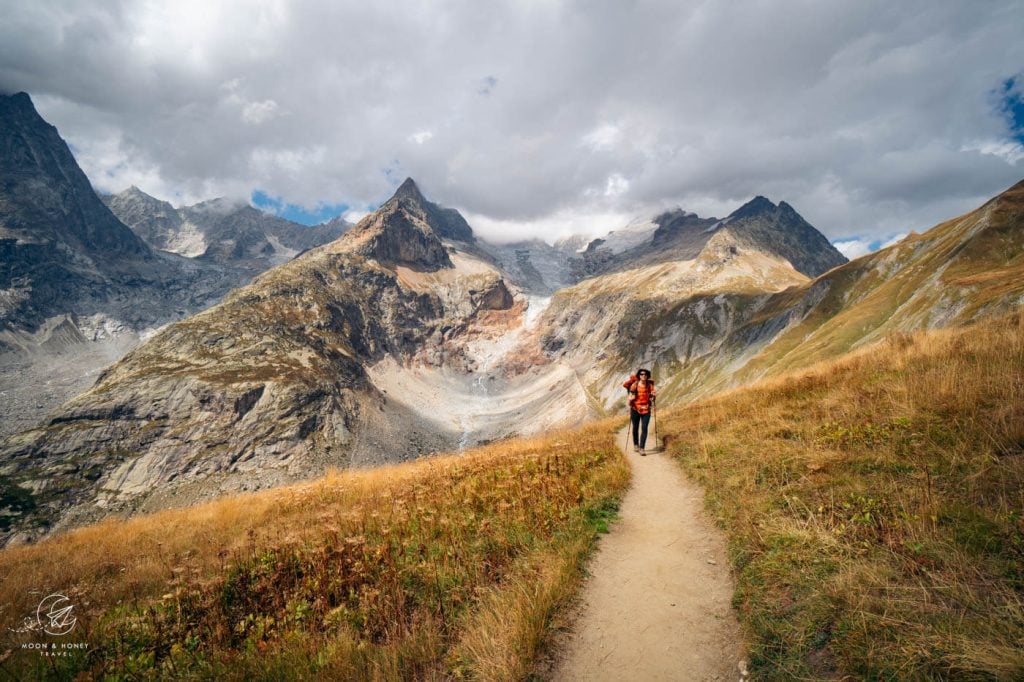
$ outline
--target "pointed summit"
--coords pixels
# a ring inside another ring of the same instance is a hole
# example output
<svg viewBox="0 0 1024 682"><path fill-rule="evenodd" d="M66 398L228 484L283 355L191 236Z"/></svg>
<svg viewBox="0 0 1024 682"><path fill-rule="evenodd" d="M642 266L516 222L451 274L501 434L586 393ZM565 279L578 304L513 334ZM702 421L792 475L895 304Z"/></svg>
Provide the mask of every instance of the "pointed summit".
<svg viewBox="0 0 1024 682"><path fill-rule="evenodd" d="M11 236L25 243L61 243L91 259L110 263L121 258L147 259L153 257L145 244L115 217L101 201L57 130L38 114L28 94L21 92L8 96L0 95L0 185L4 194L0 206L0 222Z"/></svg>
<svg viewBox="0 0 1024 682"><path fill-rule="evenodd" d="M421 202L427 202L415 182L411 177L407 177L396 191L392 198L397 199L405 198Z"/></svg>
<svg viewBox="0 0 1024 682"><path fill-rule="evenodd" d="M441 238L469 243L475 243L475 238L471 228L462 216L457 210L441 206L426 199L415 182L411 177L408 176L382 208L393 202L403 202L413 205L415 210L422 211L425 216L428 227Z"/></svg>
<svg viewBox="0 0 1024 682"><path fill-rule="evenodd" d="M347 235L357 246L358 251L384 265L395 266L399 265L427 271L454 267L428 210L429 202L422 198L412 179L405 182L394 195L377 210L359 222Z"/></svg>
<svg viewBox="0 0 1024 682"><path fill-rule="evenodd" d="M38 118L42 120L36 111L33 103L28 93L23 91L8 95L0 93L0 112L3 112L5 117L12 116L25 116Z"/></svg>
<svg viewBox="0 0 1024 682"><path fill-rule="evenodd" d="M729 217L731 219L737 219L773 213L779 208L772 202L764 196L758 195L757 196L733 212Z"/></svg>
<svg viewBox="0 0 1024 682"><path fill-rule="evenodd" d="M735 211L723 222L725 228L746 246L782 257L789 261L796 270L810 277L814 277L848 261L825 236L810 224L791 206L784 201L776 205L764 196L759 195Z"/></svg>

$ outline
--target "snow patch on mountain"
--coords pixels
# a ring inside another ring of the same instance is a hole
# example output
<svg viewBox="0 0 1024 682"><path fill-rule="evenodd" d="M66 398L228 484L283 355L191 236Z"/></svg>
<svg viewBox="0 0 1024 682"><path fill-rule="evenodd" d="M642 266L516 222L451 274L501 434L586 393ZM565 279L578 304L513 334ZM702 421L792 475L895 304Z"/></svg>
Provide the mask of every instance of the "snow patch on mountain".
<svg viewBox="0 0 1024 682"><path fill-rule="evenodd" d="M636 218L622 228L608 233L599 247L609 250L616 254L624 252L650 242L658 225L650 218Z"/></svg>

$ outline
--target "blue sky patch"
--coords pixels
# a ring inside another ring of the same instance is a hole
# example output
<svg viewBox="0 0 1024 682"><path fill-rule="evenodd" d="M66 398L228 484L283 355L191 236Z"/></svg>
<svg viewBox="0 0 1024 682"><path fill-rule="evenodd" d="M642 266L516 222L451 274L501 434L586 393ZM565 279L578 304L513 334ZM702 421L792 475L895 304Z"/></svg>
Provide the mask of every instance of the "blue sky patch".
<svg viewBox="0 0 1024 682"><path fill-rule="evenodd" d="M1024 145L1024 84L1022 75L1006 79L1003 83L1000 95L1000 109L1006 120L1012 136L1018 142Z"/></svg>
<svg viewBox="0 0 1024 682"><path fill-rule="evenodd" d="M252 203L255 207L291 221L306 225L313 225L325 222L344 213L349 209L348 205L342 203L336 204L320 204L313 211L297 205L284 202L280 197L274 197L261 190L255 190L251 196Z"/></svg>

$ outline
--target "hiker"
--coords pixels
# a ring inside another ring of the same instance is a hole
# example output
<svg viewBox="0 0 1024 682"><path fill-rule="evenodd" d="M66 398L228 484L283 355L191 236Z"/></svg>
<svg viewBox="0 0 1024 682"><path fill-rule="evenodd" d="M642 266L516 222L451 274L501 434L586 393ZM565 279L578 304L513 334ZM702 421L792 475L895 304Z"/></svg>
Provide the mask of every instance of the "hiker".
<svg viewBox="0 0 1024 682"><path fill-rule="evenodd" d="M656 396L653 379L649 370L641 368L623 384L629 393L629 403L633 437L634 450L645 456L645 448L651 412Z"/></svg>

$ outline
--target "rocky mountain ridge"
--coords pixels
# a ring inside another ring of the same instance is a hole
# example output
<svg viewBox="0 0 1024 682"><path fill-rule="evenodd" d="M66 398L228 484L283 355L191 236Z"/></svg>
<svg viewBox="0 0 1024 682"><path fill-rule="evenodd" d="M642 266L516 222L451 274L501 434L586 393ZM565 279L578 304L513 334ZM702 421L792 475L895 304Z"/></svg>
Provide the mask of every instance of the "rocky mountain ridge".
<svg viewBox="0 0 1024 682"><path fill-rule="evenodd" d="M152 249L113 214L97 195L58 131L39 116L28 94L0 95L0 436L33 425L42 414L87 388L100 370L164 324L209 307L232 288L252 278L252 270ZM159 213L163 206L148 207Z"/></svg>
<svg viewBox="0 0 1024 682"><path fill-rule="evenodd" d="M334 239L348 226L343 221L307 228L245 206L217 200L178 210L134 188L116 196L99 199L57 130L40 117L27 93L0 97L0 437L34 425L43 414L89 387L100 371L163 325L208 307L257 274L305 250ZM131 224L137 234L118 219Z"/></svg>
<svg viewBox="0 0 1024 682"><path fill-rule="evenodd" d="M350 226L341 218L317 226L304 226L262 211L244 203L238 203L223 199L215 199L176 209L169 203L155 198L133 186L121 193L101 197L113 213L153 248L244 270L248 276L284 262L306 250L334 240Z"/></svg>
<svg viewBox="0 0 1024 682"><path fill-rule="evenodd" d="M0 97L0 280L0 331L21 328L35 329L49 317L66 311L63 306L69 298L85 301L109 300L117 288L146 278L152 269L165 276L168 270L136 235L123 225L100 202L56 129L39 117L27 93Z"/></svg>
<svg viewBox="0 0 1024 682"><path fill-rule="evenodd" d="M612 380L628 367L651 366L661 378L661 396L667 402L685 401L839 356L894 333L966 323L987 316L997 315L1024 304L1024 183L1019 183L978 209L886 248L830 269L813 278L795 277L788 285L775 288L749 280L754 270L747 264L737 271L731 265L760 252L749 245L765 238L719 229L698 257L685 266L664 276L665 286L639 286L652 275L640 268L583 282L556 293L541 323L547 332L542 343L556 357L565 357L581 366L581 381L611 409L621 401ZM735 275L710 287L701 284L702 270ZM784 285L780 269L769 281ZM638 292L634 297L621 293L631 286Z"/></svg>
<svg viewBox="0 0 1024 682"><path fill-rule="evenodd" d="M38 115L27 93L0 96L0 353L27 351L47 344L46 328L57 328L62 320L91 320L87 325L128 326L133 332L154 327L205 307L237 282L220 268L205 266L173 254L155 252L115 216L96 194L57 130Z"/></svg>
<svg viewBox="0 0 1024 682"><path fill-rule="evenodd" d="M777 205L759 195L723 219L705 218L679 208L663 212L648 219L638 219L602 237L587 240L571 239L549 244L539 240L499 245L481 244L509 273L512 281L525 288L539 292L551 293L589 278L632 269L660 262L672 262L696 258L718 231L728 231L737 244L787 260L799 272L812 277L844 263L848 260L819 232L784 201Z"/></svg>

